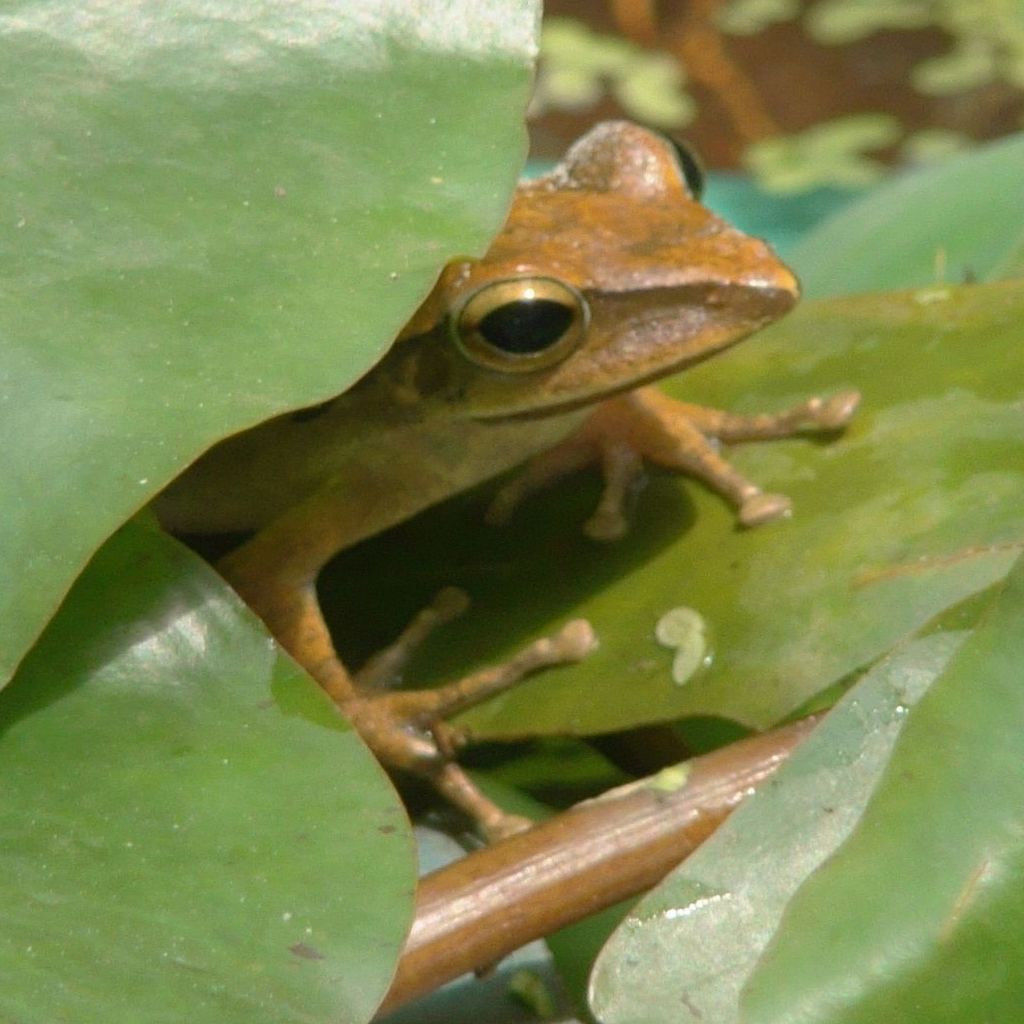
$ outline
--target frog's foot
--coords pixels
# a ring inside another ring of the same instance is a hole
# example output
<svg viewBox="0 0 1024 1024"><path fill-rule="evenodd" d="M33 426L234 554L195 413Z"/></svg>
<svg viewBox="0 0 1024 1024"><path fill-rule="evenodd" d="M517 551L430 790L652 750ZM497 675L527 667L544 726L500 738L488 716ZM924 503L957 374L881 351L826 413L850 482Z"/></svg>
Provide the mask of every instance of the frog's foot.
<svg viewBox="0 0 1024 1024"><path fill-rule="evenodd" d="M374 658L365 669L349 677L348 694L337 702L384 765L424 776L443 796L470 816L491 841L530 826L529 820L508 814L486 797L452 759L466 740L466 734L448 724L445 719L517 684L524 677L545 668L580 661L597 643L591 626L583 620L574 620L553 635L527 645L507 661L434 689L388 692L380 691L381 675ZM391 660L393 648L417 644L424 634L424 627L415 623L386 651L386 660ZM399 657L406 661L410 652L404 649Z"/></svg>
<svg viewBox="0 0 1024 1024"><path fill-rule="evenodd" d="M606 484L598 506L583 530L597 541L619 539L628 529L624 499L642 476L643 457L667 468L684 471L708 484L736 507L741 525L756 525L790 514L791 504L787 496L768 493L743 476L719 454L717 444L780 438L806 432L839 430L849 422L861 398L858 392L846 391L825 400L817 396L779 413L744 416L680 402L649 386L606 401L565 441L530 461L520 475L500 490L487 513L488 522L502 523L526 496L588 463L600 462Z"/></svg>
<svg viewBox="0 0 1024 1024"><path fill-rule="evenodd" d="M527 828L531 822L508 814L484 795L452 758L467 737L445 719L515 685L526 676L546 667L580 661L597 643L591 625L581 620L570 622L555 635L532 642L507 661L434 689L387 692L387 688L397 681L414 650L432 630L461 614L467 604L466 595L452 587L441 591L428 607L416 615L396 641L369 659L361 670L351 674L338 658L323 618L310 574L295 574L278 565L276 573L267 573L259 546L244 546L220 562L219 568L267 625L281 644L304 666L350 720L383 765L424 776L447 799L470 816L490 840Z"/></svg>

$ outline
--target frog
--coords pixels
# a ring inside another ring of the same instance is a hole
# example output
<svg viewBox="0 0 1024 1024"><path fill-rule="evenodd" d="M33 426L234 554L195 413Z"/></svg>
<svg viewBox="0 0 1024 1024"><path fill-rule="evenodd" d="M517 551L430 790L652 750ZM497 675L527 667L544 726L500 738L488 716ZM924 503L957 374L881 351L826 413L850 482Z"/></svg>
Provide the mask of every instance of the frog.
<svg viewBox="0 0 1024 1024"><path fill-rule="evenodd" d="M518 470L499 487L485 518L492 525L506 521L529 495L592 463L600 468L604 490L583 529L597 543L618 539L628 531L627 499L648 463L688 473L719 493L735 508L740 528L789 516L790 501L747 480L720 452L720 445L813 432L837 433L851 420L860 397L854 390L813 397L782 411L747 416L676 401L659 390L654 382L721 352L785 315L798 302L799 281L765 242L742 233L700 204L700 169L690 151L666 136L629 121L599 123L577 141L550 173L518 184L504 227L482 257L453 259L382 359L345 392L320 405L282 415L216 443L155 500L156 515L171 532L189 534L244 533L247 538L218 561L217 568L284 647L312 675L387 768L424 777L492 841L529 825L485 796L457 761L465 736L449 719L543 669L578 662L598 641L586 620L573 620L498 664L427 690L393 688L417 646L432 631L463 612L469 598L456 588L444 588L390 644L354 671L338 657L318 602L315 583L325 563L342 551L482 482Z"/></svg>

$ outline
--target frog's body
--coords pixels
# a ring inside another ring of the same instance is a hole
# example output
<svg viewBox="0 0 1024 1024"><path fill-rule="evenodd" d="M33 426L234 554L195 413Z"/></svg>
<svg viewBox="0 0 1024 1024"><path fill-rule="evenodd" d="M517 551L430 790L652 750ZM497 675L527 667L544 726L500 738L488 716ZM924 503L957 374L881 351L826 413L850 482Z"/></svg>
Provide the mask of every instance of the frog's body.
<svg viewBox="0 0 1024 1024"><path fill-rule="evenodd" d="M575 410L537 422L520 419L482 420L431 414L420 419L415 410L398 405L383 366L376 368L360 385L318 410L279 417L219 444L161 496L157 509L165 525L179 532L225 533L258 530L302 502L323 492L326 480L355 499L352 503L366 522L348 540L353 544L489 477L513 467L537 451L555 444L587 416L586 410Z"/></svg>
<svg viewBox="0 0 1024 1024"><path fill-rule="evenodd" d="M628 123L599 125L575 145L553 174L519 187L505 228L483 259L452 262L388 355L354 387L322 407L278 418L216 446L160 497L156 510L168 527L183 532L258 531L221 564L226 576L351 717L386 763L423 773L493 834L507 830L511 821L479 794L454 763L441 718L511 684L528 670L582 656L593 641L585 624L571 624L557 639L535 643L509 665L426 693L379 693L380 681L404 658L414 637L455 611L449 599L423 614L407 637L355 678L338 662L320 615L313 586L319 570L335 553L459 491L526 461L525 475L500 493L492 513L499 520L529 491L587 461L601 461L607 481L605 499L587 530L597 538L617 537L624 529L620 500L639 467L638 452L701 476L739 506L741 520L750 525L787 512L786 499L764 494L719 457L705 435L731 440L778 436L803 428L832 429L846 423L857 401L851 393L826 404L814 399L781 415L741 418L672 402L644 384L722 350L785 313L798 299L797 280L766 246L727 225L697 203L678 153L668 141Z"/></svg>

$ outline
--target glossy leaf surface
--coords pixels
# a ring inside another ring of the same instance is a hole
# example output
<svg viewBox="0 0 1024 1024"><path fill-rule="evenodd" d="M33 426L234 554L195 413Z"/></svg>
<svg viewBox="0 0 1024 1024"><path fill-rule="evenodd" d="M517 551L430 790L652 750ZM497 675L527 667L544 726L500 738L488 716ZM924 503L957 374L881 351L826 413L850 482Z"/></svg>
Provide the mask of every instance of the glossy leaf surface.
<svg viewBox="0 0 1024 1024"><path fill-rule="evenodd" d="M1024 136L1017 135L982 146L932 167L900 176L853 202L809 233L789 253L790 261L799 274L807 297L813 297L1024 276L1024 224L1020 215L1024 205Z"/></svg>
<svg viewBox="0 0 1024 1024"><path fill-rule="evenodd" d="M1024 564L1022 560L997 590L978 627L913 712L877 792L852 838L797 896L743 1000L744 1022L858 1024L883 1020L897 1024L1016 1020L1024 993L1024 976L1018 968L1024 944L1024 783L1020 771L1024 690L1020 685L1024 651Z"/></svg>
<svg viewBox="0 0 1024 1024"><path fill-rule="evenodd" d="M100 551L0 701L0 920L0 1019L44 1024L64 1020L87 1024L188 1021L203 1024L366 1021L386 989L411 913L415 861L401 805L375 760L310 679L270 644L256 622L213 572L180 546L153 530L130 524Z"/></svg>
<svg viewBox="0 0 1024 1024"><path fill-rule="evenodd" d="M591 978L591 1006L603 1024L657 1024L661 1022L738 1024L740 991L777 926L784 908L800 884L852 832L885 765L910 709L963 641L963 634L939 634L913 643L882 662L847 695L790 758L715 834L634 908L601 953Z"/></svg>
<svg viewBox="0 0 1024 1024"><path fill-rule="evenodd" d="M17 568L0 592L0 686L100 542L211 442L287 408L315 403L343 390L381 354L425 294L443 262L453 254L480 251L500 224L524 149L522 122L538 6L530 0L463 0L422 11L398 0L211 2L61 5L40 0L19 0L0 11L0 160L6 181L0 255L0 435L19 439L0 454L0 562Z"/></svg>

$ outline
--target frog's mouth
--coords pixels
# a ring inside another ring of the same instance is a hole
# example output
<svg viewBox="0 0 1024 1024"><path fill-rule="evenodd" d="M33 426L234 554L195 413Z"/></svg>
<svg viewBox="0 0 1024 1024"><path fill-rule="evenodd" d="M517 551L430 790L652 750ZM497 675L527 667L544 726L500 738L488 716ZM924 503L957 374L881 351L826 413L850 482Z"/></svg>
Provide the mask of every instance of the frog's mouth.
<svg viewBox="0 0 1024 1024"><path fill-rule="evenodd" d="M524 389L521 376L503 397L503 382L492 378L474 398L474 418L484 420L536 419L571 412L680 372L732 346L786 314L795 304L798 296L795 279L788 275L789 286L740 284L688 286L660 289L656 292L605 294L591 298L593 327L580 347L560 364L532 375L532 386ZM614 324L615 328L602 330L601 324Z"/></svg>

